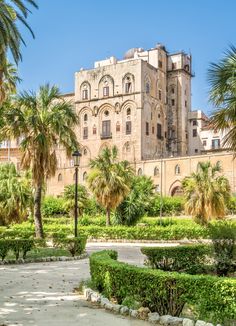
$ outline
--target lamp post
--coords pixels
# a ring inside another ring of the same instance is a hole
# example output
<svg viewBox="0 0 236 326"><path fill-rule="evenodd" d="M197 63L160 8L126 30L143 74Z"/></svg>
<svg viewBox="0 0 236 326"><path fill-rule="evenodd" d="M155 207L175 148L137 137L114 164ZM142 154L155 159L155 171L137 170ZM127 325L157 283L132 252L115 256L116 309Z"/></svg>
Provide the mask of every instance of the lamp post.
<svg viewBox="0 0 236 326"><path fill-rule="evenodd" d="M76 238L78 234L77 233L78 215L78 169L80 164L80 160L81 154L77 149L72 155L74 160L75 172L75 199L74 216L74 235Z"/></svg>

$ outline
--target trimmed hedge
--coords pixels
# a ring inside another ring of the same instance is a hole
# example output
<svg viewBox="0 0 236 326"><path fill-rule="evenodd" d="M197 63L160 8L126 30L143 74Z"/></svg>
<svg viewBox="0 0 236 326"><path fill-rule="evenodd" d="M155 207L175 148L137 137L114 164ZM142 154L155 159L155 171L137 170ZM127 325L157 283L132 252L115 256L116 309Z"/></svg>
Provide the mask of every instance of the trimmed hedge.
<svg viewBox="0 0 236 326"><path fill-rule="evenodd" d="M7 255L9 251L13 251L15 255L16 259L19 259L20 254L22 253L22 256L24 260L26 257L27 252L29 252L34 246L34 240L28 239L1 239L0 242L0 257L2 258L2 262L4 260Z"/></svg>
<svg viewBox="0 0 236 326"><path fill-rule="evenodd" d="M114 251L103 251L94 253L90 257L90 270L93 284L109 298L114 297L120 303L128 296L139 298L140 303L144 306L149 307L150 311L155 311L162 315L169 314L173 316L179 316L181 313L185 304L194 305L199 319L207 320L212 322L219 323L235 319L236 313L236 279L226 278L218 278L213 276L195 275L157 270L133 266L116 261L118 254Z"/></svg>
<svg viewBox="0 0 236 326"><path fill-rule="evenodd" d="M87 239L85 236L80 236L76 238L67 238L63 235L61 234L56 235L58 236L54 236L53 241L54 246L68 250L72 256L73 257L76 255L81 255L85 250Z"/></svg>
<svg viewBox="0 0 236 326"><path fill-rule="evenodd" d="M147 265L153 268L160 269L165 271L169 271L186 272L192 274L196 274L202 272L207 261L207 257L212 256L212 247L208 245L200 244L195 244L193 245L184 245L173 247L144 247L140 249L142 253L147 256L146 265Z"/></svg>

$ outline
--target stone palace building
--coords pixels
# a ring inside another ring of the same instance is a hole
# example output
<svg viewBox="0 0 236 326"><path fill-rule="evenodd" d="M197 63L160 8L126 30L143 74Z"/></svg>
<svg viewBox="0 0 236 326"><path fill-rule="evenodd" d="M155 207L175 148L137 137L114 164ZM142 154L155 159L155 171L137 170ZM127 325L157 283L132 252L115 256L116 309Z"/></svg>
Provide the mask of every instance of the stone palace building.
<svg viewBox="0 0 236 326"><path fill-rule="evenodd" d="M166 195L175 195L181 192L181 179L195 170L199 161L210 160L214 163L218 161L222 162L223 172L229 179L232 191L235 192L235 165L232 154L222 149L220 145L222 135L214 133L210 136L211 129L207 134L207 118L202 111L191 111L191 81L192 75L191 56L183 52L169 54L163 45L159 44L154 48L145 50L139 48L134 48L127 51L123 59L119 61L114 57L95 62L93 69L83 69L75 73L75 93L63 95L66 100L72 101L79 116L79 123L76 130L81 147L82 154L79 175L79 181L84 184L89 170L89 161L100 153L103 148L117 145L120 159L129 161L139 175L144 174L152 177L156 186L156 191L161 192ZM47 190L49 194L59 195L63 192L64 186L74 182L74 173L73 160L67 158L63 149L58 148L57 152L58 160L58 171L55 177L47 181ZM10 145L2 146L1 153L1 161L8 160L18 163L20 155L18 149L17 140ZM208 136L212 138L207 143Z"/></svg>

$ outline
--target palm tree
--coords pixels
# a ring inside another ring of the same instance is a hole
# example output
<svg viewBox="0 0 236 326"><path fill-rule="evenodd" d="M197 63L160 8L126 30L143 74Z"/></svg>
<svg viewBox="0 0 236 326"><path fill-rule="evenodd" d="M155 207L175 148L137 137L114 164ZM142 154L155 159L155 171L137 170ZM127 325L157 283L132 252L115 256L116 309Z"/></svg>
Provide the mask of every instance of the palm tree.
<svg viewBox="0 0 236 326"><path fill-rule="evenodd" d="M50 87L48 84L40 87L38 94L31 92L24 92L17 96L15 102L9 110L3 110L2 116L3 126L0 132L0 138L16 139L21 136L25 137L20 144L22 154L21 167L26 170L31 169L33 184L35 189L34 206L35 231L37 237L43 237L43 229L41 215L41 204L42 188L46 179L54 176L57 168L56 148L60 145L65 148L68 157L70 156L73 149L77 148L78 144L73 129L78 122L78 118L72 104L62 99L58 87L54 86Z"/></svg>
<svg viewBox="0 0 236 326"><path fill-rule="evenodd" d="M0 0L0 56L0 93L2 88L3 78L7 65L7 51L10 51L16 64L20 61L22 57L20 50L20 46L22 43L25 44L17 25L19 21L28 29L34 38L33 32L26 20L30 11L27 5L34 6L32 7L38 8L35 0Z"/></svg>
<svg viewBox="0 0 236 326"><path fill-rule="evenodd" d="M111 210L115 209L123 200L130 192L130 187L133 173L133 169L132 169L127 161L118 162L117 158L118 154L117 147L113 146L111 150L109 148L105 148L99 156L95 159L91 160L90 164L91 170L87 178L89 188L93 193L98 203L106 209L106 216L107 214L106 224L108 227L111 223L110 218Z"/></svg>
<svg viewBox="0 0 236 326"><path fill-rule="evenodd" d="M2 83L0 83L0 103L2 103L11 95L15 94L16 92L16 86L21 80L18 76L16 67L12 64L8 62L7 62L5 67L4 70L3 76Z"/></svg>
<svg viewBox="0 0 236 326"><path fill-rule="evenodd" d="M226 205L230 197L230 188L228 179L225 177L220 175L221 169L220 163L218 161L214 166L209 161L205 162L199 162L196 173L192 173L191 177L187 177L182 181L182 185L186 201L185 207L186 213L194 216L198 222L205 224L212 218L224 218L226 211Z"/></svg>
<svg viewBox="0 0 236 326"><path fill-rule="evenodd" d="M8 225L12 222L20 222L26 218L31 212L31 208L33 200L32 185L31 179L25 174L19 173L13 163L7 163L0 166L0 225Z"/></svg>
<svg viewBox="0 0 236 326"><path fill-rule="evenodd" d="M226 135L223 140L223 146L232 149L236 154L236 48L232 45L229 50L226 52L225 56L218 64L212 63L210 68L208 71L208 78L210 85L210 99L211 101L217 109L213 112L211 120L213 128L219 130L226 131Z"/></svg>
<svg viewBox="0 0 236 326"><path fill-rule="evenodd" d="M70 212L73 217L75 205L75 185L69 185L64 188L64 192L63 196L65 200L65 208L67 211L71 211ZM88 193L85 187L85 186L79 184L78 187L78 202L79 214L82 215L83 213L83 211L87 205L88 199Z"/></svg>

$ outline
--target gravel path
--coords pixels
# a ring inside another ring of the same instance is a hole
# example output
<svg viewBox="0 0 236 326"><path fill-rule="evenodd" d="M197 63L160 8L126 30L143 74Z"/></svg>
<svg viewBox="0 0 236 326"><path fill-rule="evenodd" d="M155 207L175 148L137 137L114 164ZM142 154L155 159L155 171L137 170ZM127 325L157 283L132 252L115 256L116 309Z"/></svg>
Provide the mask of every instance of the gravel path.
<svg viewBox="0 0 236 326"><path fill-rule="evenodd" d="M70 326L74 325L87 326L101 326L109 325L116 326L145 326L149 325L147 322L134 320L107 312L103 309L96 309L77 295L73 294L73 288L77 286L81 280L89 279L89 263L87 258L79 261L40 263L34 263L22 265L8 265L0 267L0 325L17 326L26 326L30 325L35 326ZM139 265L142 265L144 257L140 253L140 245L134 244L109 244L88 244L87 249L89 253L106 248L118 250L120 260Z"/></svg>

